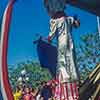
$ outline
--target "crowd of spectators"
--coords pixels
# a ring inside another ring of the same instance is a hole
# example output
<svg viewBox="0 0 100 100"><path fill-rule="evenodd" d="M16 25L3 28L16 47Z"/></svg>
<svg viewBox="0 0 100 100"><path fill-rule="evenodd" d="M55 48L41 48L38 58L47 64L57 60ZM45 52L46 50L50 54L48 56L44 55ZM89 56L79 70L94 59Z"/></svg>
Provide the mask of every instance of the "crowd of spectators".
<svg viewBox="0 0 100 100"><path fill-rule="evenodd" d="M52 81L48 82L41 82L41 84L38 88L34 88L26 85L27 86L22 87L20 86L16 86L16 90L14 94L14 100L54 100L53 93L54 95L53 91L54 92L55 85L56 85L54 81L50 82Z"/></svg>

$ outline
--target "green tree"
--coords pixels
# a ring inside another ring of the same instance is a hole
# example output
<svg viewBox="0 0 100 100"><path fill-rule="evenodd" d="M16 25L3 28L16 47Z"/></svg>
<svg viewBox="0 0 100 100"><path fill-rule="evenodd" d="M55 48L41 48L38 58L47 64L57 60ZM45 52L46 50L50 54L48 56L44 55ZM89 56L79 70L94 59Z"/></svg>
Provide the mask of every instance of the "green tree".
<svg viewBox="0 0 100 100"><path fill-rule="evenodd" d="M93 33L88 33L88 34L81 36L81 40L80 44L77 48L76 51L77 65L79 69L80 74L80 78L83 80L85 80L88 76L90 72L94 69L94 65L95 67L100 60L100 36L99 38L98 33L92 34Z"/></svg>
<svg viewBox="0 0 100 100"><path fill-rule="evenodd" d="M29 81L28 79L27 84L33 86L34 87L38 87L42 81L47 81L51 79L52 77L48 69L44 68L42 68L38 62L27 61L26 63L21 63L17 64L16 68L12 70L11 71L11 67L9 73L9 78L11 85L14 91L17 84L18 86L18 79L21 75L21 71L24 70L26 70L26 76L29 77Z"/></svg>

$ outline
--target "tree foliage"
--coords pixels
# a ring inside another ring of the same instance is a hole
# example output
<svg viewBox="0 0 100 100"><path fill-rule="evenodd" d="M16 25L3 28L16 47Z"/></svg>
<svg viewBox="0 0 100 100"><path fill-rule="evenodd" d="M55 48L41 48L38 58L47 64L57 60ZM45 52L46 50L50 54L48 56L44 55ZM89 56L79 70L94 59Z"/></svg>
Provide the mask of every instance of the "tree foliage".
<svg viewBox="0 0 100 100"><path fill-rule="evenodd" d="M89 73L94 69L94 65L95 67L96 65L100 60L100 38L98 34L99 33L91 34L93 33L89 33L80 37L81 39L80 45L78 46L76 50L77 60L77 65L79 69L80 74L80 78L83 80L87 79L85 78L88 77Z"/></svg>
<svg viewBox="0 0 100 100"><path fill-rule="evenodd" d="M9 78L11 85L14 91L15 89L15 88L18 84L18 78L21 77L21 72L22 70L26 70L26 76L29 77L29 81L28 79L27 84L32 86L33 87L38 87L42 81L47 81L51 79L52 77L49 71L47 70L49 69L43 68L42 68L38 62L28 61L26 62L28 63L21 63L17 64L16 68L15 69L11 69L11 68L10 66L9 74ZM13 67L15 67L14 65Z"/></svg>

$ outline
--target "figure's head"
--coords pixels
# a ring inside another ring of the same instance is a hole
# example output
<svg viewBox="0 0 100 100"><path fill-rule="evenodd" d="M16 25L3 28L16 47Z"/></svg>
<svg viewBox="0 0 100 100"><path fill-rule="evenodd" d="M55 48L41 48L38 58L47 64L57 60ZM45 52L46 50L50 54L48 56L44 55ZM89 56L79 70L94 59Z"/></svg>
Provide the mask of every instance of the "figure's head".
<svg viewBox="0 0 100 100"><path fill-rule="evenodd" d="M44 4L45 7L49 16L52 17L52 16L55 12L50 10L48 2L48 0L43 0Z"/></svg>
<svg viewBox="0 0 100 100"><path fill-rule="evenodd" d="M20 91L20 87L18 85L16 88L16 92L19 92Z"/></svg>
<svg viewBox="0 0 100 100"><path fill-rule="evenodd" d="M29 87L25 87L25 92L28 93L30 92L30 88Z"/></svg>
<svg viewBox="0 0 100 100"><path fill-rule="evenodd" d="M33 92L35 92L35 88L31 88L31 92L35 93Z"/></svg>
<svg viewBox="0 0 100 100"><path fill-rule="evenodd" d="M46 82L44 80L42 83L41 81L41 85L43 88L46 84Z"/></svg>

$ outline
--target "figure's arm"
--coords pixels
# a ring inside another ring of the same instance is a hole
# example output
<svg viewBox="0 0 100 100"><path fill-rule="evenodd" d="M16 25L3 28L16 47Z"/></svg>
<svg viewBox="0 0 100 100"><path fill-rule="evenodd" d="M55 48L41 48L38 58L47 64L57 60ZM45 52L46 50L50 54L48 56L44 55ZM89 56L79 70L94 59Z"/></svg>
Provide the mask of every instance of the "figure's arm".
<svg viewBox="0 0 100 100"><path fill-rule="evenodd" d="M54 37L57 29L56 26L56 22L55 21L51 19L50 22L50 32L48 38L48 42L52 42L51 41Z"/></svg>

